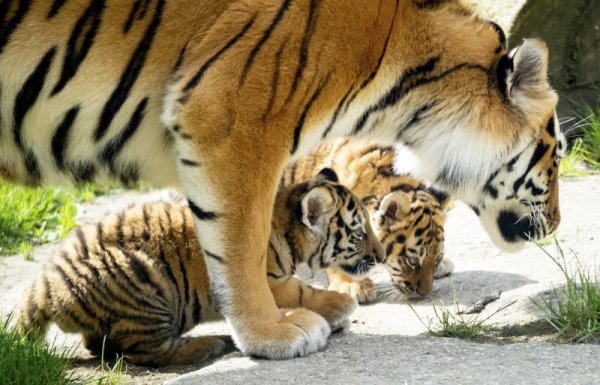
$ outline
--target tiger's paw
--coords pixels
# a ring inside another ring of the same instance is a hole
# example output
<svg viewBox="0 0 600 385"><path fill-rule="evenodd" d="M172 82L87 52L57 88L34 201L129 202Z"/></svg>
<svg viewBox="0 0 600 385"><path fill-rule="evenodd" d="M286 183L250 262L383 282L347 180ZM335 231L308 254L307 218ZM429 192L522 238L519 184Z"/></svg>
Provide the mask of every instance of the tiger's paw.
<svg viewBox="0 0 600 385"><path fill-rule="evenodd" d="M448 275L452 273L454 269L454 263L450 260L446 258L443 258L438 265L434 273L434 278L441 278Z"/></svg>
<svg viewBox="0 0 600 385"><path fill-rule="evenodd" d="M377 295L375 286L372 280L368 278L365 278L359 281L335 281L330 284L328 289L349 295L352 298L359 303L366 303L374 301Z"/></svg>
<svg viewBox="0 0 600 385"><path fill-rule="evenodd" d="M279 309L281 317L278 323L266 322L257 322L249 328L245 328L234 332L234 342L244 354L272 359L287 359L306 355L317 352L324 347L331 332L328 322L319 314L304 308L297 308L293 309Z"/></svg>

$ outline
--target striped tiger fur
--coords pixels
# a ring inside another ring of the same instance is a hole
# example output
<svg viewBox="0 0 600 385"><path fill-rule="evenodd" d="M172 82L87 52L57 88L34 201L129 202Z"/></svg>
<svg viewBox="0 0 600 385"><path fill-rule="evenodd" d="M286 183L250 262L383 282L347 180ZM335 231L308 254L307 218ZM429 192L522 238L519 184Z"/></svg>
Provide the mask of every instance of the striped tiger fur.
<svg viewBox="0 0 600 385"><path fill-rule="evenodd" d="M113 179L129 183L141 178L156 185L179 186L191 203L201 246L214 257L206 259L212 290L229 322L235 343L246 354L277 358L306 355L324 345L327 335L319 332L321 319L316 313L293 322L284 321L277 308L264 273L271 214L281 172L289 159L298 159L324 139L352 136L375 140L384 145L402 143L410 147L422 167L419 176L478 209L487 231L502 249L515 250L555 230L559 223L557 165L564 143L554 114L557 96L547 82L548 53L543 41L527 39L514 51L509 51L500 27L480 17L462 0L202 0L37 0L5 0L0 2L0 175L20 183L37 184Z"/></svg>
<svg viewBox="0 0 600 385"><path fill-rule="evenodd" d="M43 335L49 323L55 321L63 331L81 333L85 347L95 355L121 353L132 363L155 366L180 364L205 359L222 351L225 343L216 337L185 337L181 336L200 322L217 318L218 303L211 298L209 279L201 248L196 238L192 210L184 203L150 202L136 205L117 214L109 215L96 223L77 228L72 236L65 241L60 250L46 265L26 294L20 320L23 332ZM356 305L355 301L347 295L315 288L293 277L297 263L307 263L314 271L333 266L355 276L365 275L376 262L383 262L384 254L381 245L371 229L367 214L359 199L346 188L329 180L332 174L330 170L319 174L310 181L281 188L277 196L267 257L267 275L276 302L286 317L303 316L298 310L284 310L304 307L321 315L323 333L343 327Z"/></svg>
<svg viewBox="0 0 600 385"><path fill-rule="evenodd" d="M381 146L369 141L344 139L330 141L321 145L309 155L295 162L286 168L282 177L282 184L287 185L309 180L323 167L332 168L337 174L341 183L351 189L366 205L369 210L372 224L386 251L385 266L392 276L392 287L402 293L409 294L427 295L432 291L434 277L440 277L450 273L454 267L451 261L443 259L444 247L444 224L450 199L447 195L424 185L421 181L406 174L395 174L394 169L395 149L390 146ZM362 303L374 300L376 296L376 290L369 277L358 281L335 269L328 269L331 290L335 290L349 294Z"/></svg>

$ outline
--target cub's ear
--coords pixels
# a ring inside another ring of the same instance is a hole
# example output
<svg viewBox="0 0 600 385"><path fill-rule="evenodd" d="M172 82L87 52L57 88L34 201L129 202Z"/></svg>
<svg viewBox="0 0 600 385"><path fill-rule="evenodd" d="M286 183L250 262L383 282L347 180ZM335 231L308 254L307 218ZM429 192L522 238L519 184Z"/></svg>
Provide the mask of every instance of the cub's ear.
<svg viewBox="0 0 600 385"><path fill-rule="evenodd" d="M545 90L548 88L547 78L548 66L548 50L546 45L543 41L536 39L525 39L521 45L511 51L508 55L501 58L497 66L497 75L499 88L505 95L517 99L530 91Z"/></svg>
<svg viewBox="0 0 600 385"><path fill-rule="evenodd" d="M401 191L397 191L388 194L382 199L381 204L379 210L382 214L384 216L390 219L400 220L407 216L410 212L411 204L411 200L410 196L406 193Z"/></svg>
<svg viewBox="0 0 600 385"><path fill-rule="evenodd" d="M318 187L314 187L304 194L301 201L302 217L302 223L314 232L321 233L324 225L328 219L334 205L334 201L330 192L327 188L316 186Z"/></svg>
<svg viewBox="0 0 600 385"><path fill-rule="evenodd" d="M443 211L447 210L452 200L449 194L440 190L439 190L434 187L430 186L431 187L427 187L427 189L432 196L437 200L441 207Z"/></svg>
<svg viewBox="0 0 600 385"><path fill-rule="evenodd" d="M335 183L339 183L339 179L337 174L333 169L329 168L325 168L321 169L317 175L316 174L315 180L327 180Z"/></svg>

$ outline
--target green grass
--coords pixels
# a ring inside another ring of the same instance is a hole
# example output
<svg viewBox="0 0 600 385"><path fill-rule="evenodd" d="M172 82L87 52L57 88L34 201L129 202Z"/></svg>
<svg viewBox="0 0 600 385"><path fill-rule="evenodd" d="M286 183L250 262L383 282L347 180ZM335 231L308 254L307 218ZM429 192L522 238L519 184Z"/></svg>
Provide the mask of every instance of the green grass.
<svg viewBox="0 0 600 385"><path fill-rule="evenodd" d="M587 114L586 123L581 125L582 138L582 146L586 154L586 161L590 163L595 169L600 169L600 111L588 107Z"/></svg>
<svg viewBox="0 0 600 385"><path fill-rule="evenodd" d="M125 379L126 365L124 359L122 355L117 357L115 362L112 367L104 360L104 355L105 339L103 343L101 359L100 370L102 374L101 377L90 382L88 384L103 385L119 385L125 383Z"/></svg>
<svg viewBox="0 0 600 385"><path fill-rule="evenodd" d="M485 335L490 327L487 323L489 319L513 304L513 302L503 305L487 317L480 319L479 314L464 314L460 312L459 305L459 297L453 284L453 295L454 297L453 304L449 307L443 303L439 306L433 306L435 316L435 320L429 320L425 323L409 302L408 304L419 320L427 329L429 334L433 336L442 337L470 338Z"/></svg>
<svg viewBox="0 0 600 385"><path fill-rule="evenodd" d="M581 264L574 253L574 264L568 263L563 249L556 240L556 255L553 255L543 248L544 253L558 266L565 279L565 285L558 288L553 287L548 295L542 295L532 298L532 302L544 312L544 318L556 331L555 336L557 340L567 342L600 342L600 283L595 272L592 274L589 269Z"/></svg>
<svg viewBox="0 0 600 385"><path fill-rule="evenodd" d="M27 257L31 257L31 245L39 244L63 237L75 226L76 202L88 200L105 191L93 185L89 185L78 188L55 188L51 187L33 188L15 185L0 181L0 255L6 255L22 253Z"/></svg>
<svg viewBox="0 0 600 385"><path fill-rule="evenodd" d="M60 351L56 348L49 346L42 340L31 340L15 332L10 325L10 317L0 322L0 383L8 385L39 385L70 384L81 381L73 376L69 373L71 351Z"/></svg>

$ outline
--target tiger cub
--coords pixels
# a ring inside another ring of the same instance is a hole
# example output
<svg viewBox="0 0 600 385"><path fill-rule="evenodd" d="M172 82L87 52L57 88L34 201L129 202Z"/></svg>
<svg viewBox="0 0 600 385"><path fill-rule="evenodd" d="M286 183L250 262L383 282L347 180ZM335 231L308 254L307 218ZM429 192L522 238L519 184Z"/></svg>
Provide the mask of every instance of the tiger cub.
<svg viewBox="0 0 600 385"><path fill-rule="evenodd" d="M80 227L64 243L61 249L47 264L28 291L20 318L20 326L24 332L44 334L49 322L55 322L64 332L81 332L85 347L97 356L101 354L105 336L104 350L105 354L122 353L131 363L155 366L181 364L210 357L223 351L224 341L213 336L181 337L202 320L214 319L221 304L213 302L206 264L197 238L191 208L181 203L153 202L139 204L116 214L110 215L95 224ZM305 317L310 310L321 315L320 333L328 335L332 329L341 328L357 303L347 295L314 288L293 277L296 265L305 261L314 270L332 266L359 277L384 258L383 248L371 228L367 213L359 199L346 188L329 180L337 178L331 170L324 170L311 181L280 188L276 199L267 256L267 274L271 290L285 320Z"/></svg>
<svg viewBox="0 0 600 385"><path fill-rule="evenodd" d="M384 246L387 255L385 265L392 278L393 289L405 294L428 295L433 288L433 279L452 273L453 265L451 261L443 257L444 245L444 225L450 200L447 195L426 186L420 181L406 174L398 175L393 170L395 153L393 146L381 146L371 142L358 140L341 139L324 143L308 156L297 161L285 169L281 183L285 185L307 180L320 168L329 167L335 170L341 183L350 188L352 192L362 199L371 214L371 222L377 235ZM373 282L367 278L358 281L336 269L327 269L330 283L329 289L349 294L360 302L368 302L375 299L376 293Z"/></svg>

